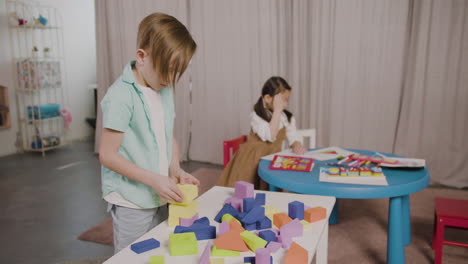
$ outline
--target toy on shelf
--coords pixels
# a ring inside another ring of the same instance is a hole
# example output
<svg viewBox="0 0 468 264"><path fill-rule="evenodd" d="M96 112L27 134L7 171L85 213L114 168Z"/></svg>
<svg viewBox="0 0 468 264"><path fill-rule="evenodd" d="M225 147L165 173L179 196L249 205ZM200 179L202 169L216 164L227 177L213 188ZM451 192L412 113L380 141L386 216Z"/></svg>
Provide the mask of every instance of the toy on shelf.
<svg viewBox="0 0 468 264"><path fill-rule="evenodd" d="M310 158L291 156L275 155L270 165L269 169L274 170L286 170L295 171L310 172L312 169L314 164L314 160Z"/></svg>

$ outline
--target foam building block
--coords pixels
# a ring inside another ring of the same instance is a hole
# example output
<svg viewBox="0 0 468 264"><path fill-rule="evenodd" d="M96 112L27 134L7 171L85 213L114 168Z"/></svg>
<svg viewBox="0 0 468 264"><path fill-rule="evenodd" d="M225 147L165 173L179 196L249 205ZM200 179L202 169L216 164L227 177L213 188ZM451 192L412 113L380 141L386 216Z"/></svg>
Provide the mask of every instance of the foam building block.
<svg viewBox="0 0 468 264"><path fill-rule="evenodd" d="M260 232L270 230L268 231L272 231L277 237L279 234L279 230L274 228L270 228L266 229L263 229L254 231L255 234L258 235L259 235Z"/></svg>
<svg viewBox="0 0 468 264"><path fill-rule="evenodd" d="M198 202L196 201L192 201L191 203L186 205L181 205L171 204L169 205L169 209L168 226L173 227L179 224L180 224L180 220L181 218L190 219L192 218L198 213L199 209Z"/></svg>
<svg viewBox="0 0 468 264"><path fill-rule="evenodd" d="M219 223L221 223L222 216L225 214L229 214L236 218L237 218L238 214L239 214L238 210L237 210L229 204L224 204L223 208L221 209L215 217L214 220Z"/></svg>
<svg viewBox="0 0 468 264"><path fill-rule="evenodd" d="M231 220L229 223L229 230L237 230L239 233L245 231L245 230L238 221Z"/></svg>
<svg viewBox="0 0 468 264"><path fill-rule="evenodd" d="M210 257L211 251L212 241L209 241L206 246L201 256L200 257L199 264L210 264Z"/></svg>
<svg viewBox="0 0 468 264"><path fill-rule="evenodd" d="M251 210L242 218L242 222L245 224L252 224L262 219L265 215L265 208L260 206L256 206L258 207L255 207Z"/></svg>
<svg viewBox="0 0 468 264"><path fill-rule="evenodd" d="M268 249L269 249L272 254L277 252L282 246L281 243L277 242L273 242L273 240L271 243L270 241L266 247Z"/></svg>
<svg viewBox="0 0 468 264"><path fill-rule="evenodd" d="M256 200L254 198L248 197L250 198L244 198L243 201L243 212L248 212L252 209L254 208Z"/></svg>
<svg viewBox="0 0 468 264"><path fill-rule="evenodd" d="M247 212L240 212L238 215L237 219L241 221L242 221L242 220L247 214Z"/></svg>
<svg viewBox="0 0 468 264"><path fill-rule="evenodd" d="M310 227L310 223L308 221L302 220L301 221L301 222L303 225L304 230L306 230Z"/></svg>
<svg viewBox="0 0 468 264"><path fill-rule="evenodd" d="M264 193L257 193L255 197L255 205L258 206L264 206L266 203L266 194Z"/></svg>
<svg viewBox="0 0 468 264"><path fill-rule="evenodd" d="M243 181L237 181L235 184L235 191L234 196L240 199L241 199L252 197L253 199L254 195L254 185L250 183Z"/></svg>
<svg viewBox="0 0 468 264"><path fill-rule="evenodd" d="M132 244L131 247L132 251L133 251L138 254L157 248L160 246L160 242L157 240L153 238L151 238L146 240Z"/></svg>
<svg viewBox="0 0 468 264"><path fill-rule="evenodd" d="M270 205L267 205L263 206L265 209L265 214L269 219L273 221L273 215L277 213L278 213L282 212L274 206Z"/></svg>
<svg viewBox="0 0 468 264"><path fill-rule="evenodd" d="M209 225L210 223L209 219L206 217L202 217L204 218L200 218L194 221L194 224L200 224Z"/></svg>
<svg viewBox="0 0 468 264"><path fill-rule="evenodd" d="M256 222L256 229L267 229L272 227L272 223L270 219L269 218L265 216L266 217L264 217L260 220Z"/></svg>
<svg viewBox="0 0 468 264"><path fill-rule="evenodd" d="M222 249L238 251L244 252L249 251L248 247L246 245L243 239L241 238L240 233L235 230L226 233L220 236L214 240L214 244L218 249Z"/></svg>
<svg viewBox="0 0 468 264"><path fill-rule="evenodd" d="M241 232L240 235L251 251L256 252L257 249L260 248L264 248L268 242L263 239L248 231L243 231L245 232Z"/></svg>
<svg viewBox="0 0 468 264"><path fill-rule="evenodd" d="M249 264L255 264L255 256L250 256L248 257L244 257L244 264L248 263Z"/></svg>
<svg viewBox="0 0 468 264"><path fill-rule="evenodd" d="M273 223L276 227L280 228L284 225L288 223L293 220L289 217L289 216L282 212L281 213L277 213L273 215Z"/></svg>
<svg viewBox="0 0 468 264"><path fill-rule="evenodd" d="M260 248L256 250L255 255L255 264L271 264L271 254L269 250L265 248Z"/></svg>
<svg viewBox="0 0 468 264"><path fill-rule="evenodd" d="M291 219L299 218L297 219L302 220L304 219L304 205L303 203L298 201L293 201L295 202L290 202L288 205L288 214Z"/></svg>
<svg viewBox="0 0 468 264"><path fill-rule="evenodd" d="M168 226L171 227L175 227L180 224L180 218L175 216L170 216L169 214L168 219Z"/></svg>
<svg viewBox="0 0 468 264"><path fill-rule="evenodd" d="M304 215L304 220L308 221L310 223L316 222L317 221L322 220L326 218L326 209L322 207L315 207L305 210Z"/></svg>
<svg viewBox="0 0 468 264"><path fill-rule="evenodd" d="M257 224L255 223L251 224L244 224L244 228L249 231L254 231L256 228Z"/></svg>
<svg viewBox="0 0 468 264"><path fill-rule="evenodd" d="M180 218L180 225L186 227L187 227L193 224L195 220L197 220L199 218L198 213L196 214L191 218Z"/></svg>
<svg viewBox="0 0 468 264"><path fill-rule="evenodd" d="M164 256L162 255L158 255L154 256L150 256L149 264L164 264Z"/></svg>
<svg viewBox="0 0 468 264"><path fill-rule="evenodd" d="M280 230L281 237L291 237L289 238L299 237L303 235L303 226L299 219L295 219L286 224L281 227Z"/></svg>
<svg viewBox="0 0 468 264"><path fill-rule="evenodd" d="M178 226L174 229L174 233L191 233L191 232L195 233L197 241L198 240L214 239L216 236L216 227L203 224L196 223L188 227Z"/></svg>
<svg viewBox="0 0 468 264"><path fill-rule="evenodd" d="M224 222L225 222L225 221L229 223L231 220L235 220L236 221L240 224L241 224L241 222L231 215L229 214L224 214L222 217L221 221Z"/></svg>
<svg viewBox="0 0 468 264"><path fill-rule="evenodd" d="M290 246L293 242L292 238L288 236L281 236L281 233L277 238L277 242L281 243L282 247L282 248L286 248L286 249L290 247Z"/></svg>
<svg viewBox="0 0 468 264"><path fill-rule="evenodd" d="M241 212L243 211L243 199L238 198L234 197L233 198L230 204L238 211Z"/></svg>
<svg viewBox="0 0 468 264"><path fill-rule="evenodd" d="M298 244L294 242L295 243L292 243L289 249L286 253L284 259L284 264L307 264L308 260L308 251L306 250Z"/></svg>
<svg viewBox="0 0 468 264"><path fill-rule="evenodd" d="M230 222L224 221L219 225L218 232L218 236L220 236L224 234L230 230L229 223Z"/></svg>
<svg viewBox="0 0 468 264"><path fill-rule="evenodd" d="M236 257L240 256L240 252L238 251L222 249L220 249L215 246L214 245L211 254L211 256L220 257Z"/></svg>
<svg viewBox="0 0 468 264"><path fill-rule="evenodd" d="M177 186L182 193L184 198L182 202L177 202L169 200L169 203L177 205L187 205L191 203L198 195L198 186L191 184L177 184Z"/></svg>
<svg viewBox="0 0 468 264"><path fill-rule="evenodd" d="M225 264L224 258L211 258L210 260L210 264Z"/></svg>
<svg viewBox="0 0 468 264"><path fill-rule="evenodd" d="M276 241L276 235L273 231L269 230L267 230L259 232L259 237L263 239L268 242L275 241Z"/></svg>
<svg viewBox="0 0 468 264"><path fill-rule="evenodd" d="M173 256L178 256L193 255L198 253L198 246L196 237L195 233L191 232L189 233L178 233L170 234L169 237L169 245L170 255Z"/></svg>

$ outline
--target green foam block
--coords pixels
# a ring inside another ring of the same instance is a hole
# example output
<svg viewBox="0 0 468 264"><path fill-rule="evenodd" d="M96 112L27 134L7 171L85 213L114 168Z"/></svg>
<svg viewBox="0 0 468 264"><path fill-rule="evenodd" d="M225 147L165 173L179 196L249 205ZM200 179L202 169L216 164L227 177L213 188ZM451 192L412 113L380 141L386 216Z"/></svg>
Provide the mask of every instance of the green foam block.
<svg viewBox="0 0 468 264"><path fill-rule="evenodd" d="M211 256L218 257L235 257L240 256L240 252L238 251L222 249L220 249L215 246L214 245L211 254Z"/></svg>
<svg viewBox="0 0 468 264"><path fill-rule="evenodd" d="M254 252L259 248L263 248L267 245L267 241L263 239L248 231L243 231L245 232L241 232L240 235L244 241L247 245L250 250Z"/></svg>
<svg viewBox="0 0 468 264"><path fill-rule="evenodd" d="M164 256L162 255L159 255L155 256L150 256L150 260L149 263L152 264L164 264Z"/></svg>
<svg viewBox="0 0 468 264"><path fill-rule="evenodd" d="M170 255L173 256L178 256L193 255L198 253L198 246L196 237L194 232L190 232L188 233L180 233L170 234L169 237L169 241Z"/></svg>

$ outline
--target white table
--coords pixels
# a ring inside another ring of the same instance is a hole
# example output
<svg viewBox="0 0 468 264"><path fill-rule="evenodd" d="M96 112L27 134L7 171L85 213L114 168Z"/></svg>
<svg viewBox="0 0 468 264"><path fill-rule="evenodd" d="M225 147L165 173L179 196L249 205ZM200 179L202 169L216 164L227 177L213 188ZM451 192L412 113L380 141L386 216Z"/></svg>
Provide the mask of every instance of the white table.
<svg viewBox="0 0 468 264"><path fill-rule="evenodd" d="M296 200L302 202L306 205L311 207L320 206L327 209L327 218L323 220L310 224L309 228L304 230L303 236L292 239L306 249L309 253L309 263L311 262L314 255L316 255L316 264L322 264L327 263L328 247L328 219L335 203L335 197L276 192L260 191L254 191L266 193L266 204L275 206L280 210L286 213L288 212L288 203ZM165 263L176 264L199 264L199 258L206 246L208 240L202 240L198 242L198 255L182 256L173 257L169 255L168 237L175 229L168 227L166 220L134 242L137 242L151 238L157 239L161 244L159 248L138 254L132 251L129 246L122 250L105 262L105 264L124 263L140 264L145 264L149 263L149 257L155 255L165 255ZM222 207L226 199L234 194L234 188L219 187L214 187L198 198L200 211L199 214L200 218L206 216L210 219L210 225L218 226L219 224L213 220L215 216ZM225 264L239 264L244 263L243 256L254 256L254 252L248 252L241 252L241 257L225 257ZM274 263L283 263L285 249L281 249L271 256L273 256Z"/></svg>

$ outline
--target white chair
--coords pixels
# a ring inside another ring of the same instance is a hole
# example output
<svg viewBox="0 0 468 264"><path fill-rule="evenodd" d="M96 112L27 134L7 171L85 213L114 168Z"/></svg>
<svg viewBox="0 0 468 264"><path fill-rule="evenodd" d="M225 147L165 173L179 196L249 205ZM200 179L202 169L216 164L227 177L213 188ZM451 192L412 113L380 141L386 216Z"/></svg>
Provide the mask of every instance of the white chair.
<svg viewBox="0 0 468 264"><path fill-rule="evenodd" d="M300 130L297 130L297 134L299 138L299 142L307 149L316 147L316 129L304 129ZM286 140L283 142L283 146L282 148L283 150L288 149L291 143ZM306 141L305 140L307 137L309 140L309 144L307 147L305 144Z"/></svg>

